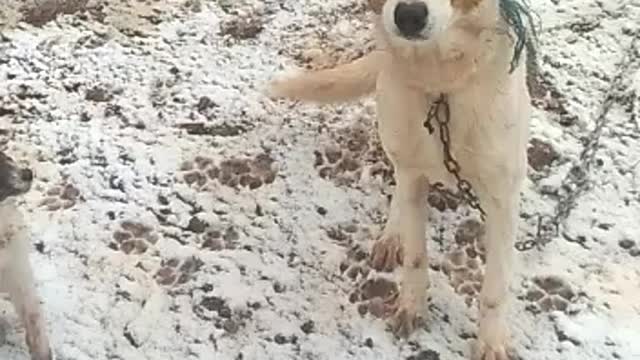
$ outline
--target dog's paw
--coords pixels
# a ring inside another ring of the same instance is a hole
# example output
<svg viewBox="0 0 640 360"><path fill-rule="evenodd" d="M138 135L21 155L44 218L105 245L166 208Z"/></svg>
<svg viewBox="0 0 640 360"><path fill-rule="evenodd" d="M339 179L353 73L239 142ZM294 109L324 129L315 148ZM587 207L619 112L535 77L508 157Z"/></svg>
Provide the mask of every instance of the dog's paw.
<svg viewBox="0 0 640 360"><path fill-rule="evenodd" d="M408 338L419 326L422 321L419 315L422 303L417 299L409 298L401 293L396 296L388 298L385 304L386 315L387 313L389 317L388 321L391 331L399 338Z"/></svg>
<svg viewBox="0 0 640 360"><path fill-rule="evenodd" d="M32 360L53 360L55 359L52 352L50 351L46 351L48 352L38 353L32 353L31 356Z"/></svg>
<svg viewBox="0 0 640 360"><path fill-rule="evenodd" d="M397 267L402 265L404 258L402 243L400 237L397 235L391 235L385 234L374 244L370 258L371 267L378 271L382 271L391 272Z"/></svg>
<svg viewBox="0 0 640 360"><path fill-rule="evenodd" d="M397 337L404 338L408 338L415 330L417 328L420 321L417 315L417 311L415 307L411 306L399 306L390 321L390 323L392 330Z"/></svg>
<svg viewBox="0 0 640 360"><path fill-rule="evenodd" d="M475 344L472 356L472 360L510 360L510 357L504 345L490 345L489 343L479 340Z"/></svg>
<svg viewBox="0 0 640 360"><path fill-rule="evenodd" d="M508 354L507 347L508 331L503 314L505 309L500 306L490 307L484 306L481 302L480 307L480 318L478 334L478 339L474 345L472 357L473 360L508 360L511 358Z"/></svg>

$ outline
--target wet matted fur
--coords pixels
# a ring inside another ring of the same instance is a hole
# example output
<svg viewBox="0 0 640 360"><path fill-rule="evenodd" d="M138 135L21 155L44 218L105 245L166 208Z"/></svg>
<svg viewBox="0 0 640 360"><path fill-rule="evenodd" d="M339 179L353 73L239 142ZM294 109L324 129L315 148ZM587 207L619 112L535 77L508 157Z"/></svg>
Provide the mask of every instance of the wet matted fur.
<svg viewBox="0 0 640 360"><path fill-rule="evenodd" d="M417 318L423 310L429 281L426 250L426 196L434 182L455 184L443 164L442 144L437 133L430 134L423 126L428 110L436 99L445 93L450 107L451 151L461 167L462 176L471 182L487 215L483 240L487 253L487 269L479 300L479 326L477 344L472 353L473 359L506 360L508 344L507 310L511 295L509 289L513 263L513 251L519 217L520 191L527 169L526 150L529 134L530 98L526 85L526 63L521 58L535 53L535 27L529 7L521 0L369 0L370 5L376 13L376 50L350 63L326 70L300 73L279 78L271 83L270 96L325 103L347 101L375 92L378 130L385 151L394 166L396 185L387 223L372 252L373 267L387 267L384 263L403 254L401 292L395 303L391 324L396 333L407 336L413 332ZM418 33L408 36L400 30L395 12L399 3L423 3L427 8L425 24Z"/></svg>

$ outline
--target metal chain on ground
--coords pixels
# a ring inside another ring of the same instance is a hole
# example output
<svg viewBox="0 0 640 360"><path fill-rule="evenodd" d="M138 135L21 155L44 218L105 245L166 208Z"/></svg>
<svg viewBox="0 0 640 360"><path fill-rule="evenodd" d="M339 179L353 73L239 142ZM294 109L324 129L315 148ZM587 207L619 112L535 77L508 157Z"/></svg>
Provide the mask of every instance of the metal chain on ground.
<svg viewBox="0 0 640 360"><path fill-rule="evenodd" d="M480 212L483 222L486 218L486 214L480 203L479 199L473 190L471 183L465 179L460 174L460 165L451 153L450 133L449 129L450 115L450 108L445 94L441 94L439 98L432 104L428 112L424 125L428 130L431 135L434 132L433 121L437 123L441 142L443 147L444 165L448 172L452 174L456 179L457 187L462 197L468 204L472 208Z"/></svg>
<svg viewBox="0 0 640 360"><path fill-rule="evenodd" d="M446 96L442 93L439 98L430 106L424 125L431 135L435 130L433 122L437 122L441 142L443 149L443 162L447 171L455 177L459 193L465 202L472 208L480 212L482 220L486 220L486 213L482 206L469 181L463 178L460 174L460 166L451 153L451 142L449 126L450 118L450 108ZM550 239L559 233L560 218L567 216L572 204L578 196L579 192L571 192L567 199L568 203L563 202L559 202L557 207L555 216L537 215L538 222L536 236L535 240L530 239L516 242L515 247L518 251L527 251L545 244L546 239ZM583 151L583 154L588 154L592 157L595 152L591 152ZM603 126L599 122L597 127L600 133ZM582 187L582 184L575 183Z"/></svg>
<svg viewBox="0 0 640 360"><path fill-rule="evenodd" d="M583 149L577 162L571 169L562 181L560 188L567 190L556 204L552 215L537 215L538 221L536 235L534 239L523 240L516 243L516 249L520 251L526 251L536 248L542 248L560 234L560 228L564 226L571 212L575 208L577 200L589 189L590 183L589 174L596 160L596 156L603 131L607 123L609 113L613 107L621 98L620 94L623 89L623 82L629 78L629 70L633 67L639 67L638 57L640 38L640 32L637 32L632 41L629 48L625 53L625 57L620 64L615 76L611 81L604 100L595 122L594 129L584 141ZM576 243L586 248L586 237L580 236L575 238L563 233L563 237L566 241Z"/></svg>
<svg viewBox="0 0 640 360"><path fill-rule="evenodd" d="M561 188L567 190L564 196L558 200L552 215L536 214L537 222L536 235L534 239L521 240L515 243L515 248L520 252L528 251L534 248L540 248L547 244L560 233L560 229L576 205L576 201L588 188L590 183L588 175L593 165L596 161L596 155L603 130L607 122L607 117L610 111L620 98L619 94L622 83L628 76L628 71L640 50L636 47L640 40L640 31L634 37L630 46L630 50L625 53L627 57L622 62L616 75L612 80L593 130L585 140L583 149L580 155L578 164L574 166L564 178ZM428 112L424 125L432 135L435 130L433 120L437 123L443 150L445 169L455 177L460 194L470 207L480 212L482 220L486 220L486 213L483 208L469 181L463 179L460 173L460 166L451 153L450 133L449 129L450 115L450 108L446 96L443 94L432 104ZM565 241L576 243L586 248L586 238L581 236L574 238L564 234Z"/></svg>

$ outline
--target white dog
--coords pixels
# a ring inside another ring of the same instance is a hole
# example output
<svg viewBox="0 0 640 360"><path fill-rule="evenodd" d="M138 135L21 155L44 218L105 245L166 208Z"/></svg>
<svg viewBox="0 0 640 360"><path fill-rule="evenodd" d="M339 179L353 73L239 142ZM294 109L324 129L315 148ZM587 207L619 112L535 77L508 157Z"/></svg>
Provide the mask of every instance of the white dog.
<svg viewBox="0 0 640 360"><path fill-rule="evenodd" d="M14 203L14 197L21 195L28 191L31 186L33 175L30 170L18 168L10 158L0 151L0 290L9 292L13 304L26 329L26 341L33 360L51 360L52 358L45 323L36 291L31 267L28 258L29 240L26 234L26 226L22 214Z"/></svg>
<svg viewBox="0 0 640 360"><path fill-rule="evenodd" d="M428 283L425 225L427 217L424 199L431 185L438 183L452 184L464 189L471 185L466 198L474 200L474 191L487 222L483 240L487 253L487 268L479 303L480 311L478 342L472 357L487 360L506 360L508 336L506 325L514 245L519 215L520 190L527 170L526 150L530 112L530 99L526 84L526 63L520 59L532 45L533 25L526 4L512 0L369 0L373 7L379 6L375 20L377 49L354 62L331 69L294 75L273 81L270 90L272 96L319 102L333 102L349 100L375 92L377 104L378 130L383 146L395 169L396 187L385 229L373 249L371 260L375 268L392 268L397 262L402 264L402 286L395 304L392 325L396 333L407 336L414 330L416 317L423 311ZM459 167L458 177L452 174Z"/></svg>

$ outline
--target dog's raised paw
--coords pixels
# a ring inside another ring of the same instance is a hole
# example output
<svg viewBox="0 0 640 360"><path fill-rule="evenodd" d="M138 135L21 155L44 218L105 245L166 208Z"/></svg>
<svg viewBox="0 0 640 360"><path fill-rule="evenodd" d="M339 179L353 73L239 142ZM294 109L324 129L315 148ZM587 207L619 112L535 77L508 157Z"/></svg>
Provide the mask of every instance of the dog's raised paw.
<svg viewBox="0 0 640 360"><path fill-rule="evenodd" d="M397 267L402 265L404 257L403 249L401 240L398 235L391 235L385 234L376 241L371 252L370 261L372 268L378 271L392 272Z"/></svg>

